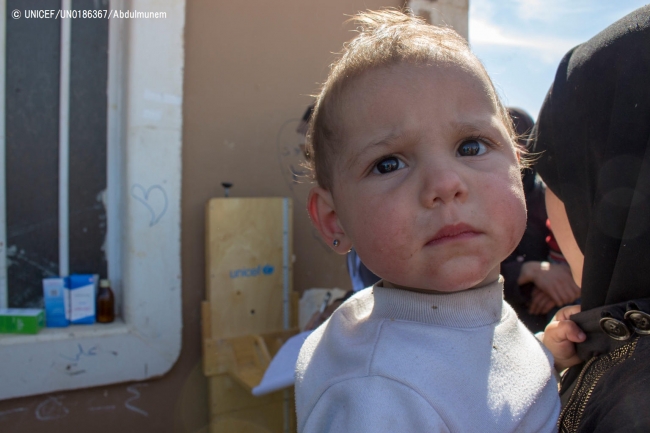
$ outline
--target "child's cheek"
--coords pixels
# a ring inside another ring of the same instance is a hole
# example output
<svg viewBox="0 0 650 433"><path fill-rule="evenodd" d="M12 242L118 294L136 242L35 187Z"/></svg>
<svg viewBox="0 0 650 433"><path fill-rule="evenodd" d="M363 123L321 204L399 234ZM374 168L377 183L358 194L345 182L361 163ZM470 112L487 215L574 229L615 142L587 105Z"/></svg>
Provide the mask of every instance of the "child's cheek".
<svg viewBox="0 0 650 433"><path fill-rule="evenodd" d="M413 256L413 235L410 230L411 222L403 220L398 207L390 212L373 212L361 221L357 235L360 241L356 243L355 247L364 264L372 271L381 276L386 272L390 273L393 268L405 267L409 258Z"/></svg>
<svg viewBox="0 0 650 433"><path fill-rule="evenodd" d="M527 217L527 213L525 197L521 180L521 175L519 169L513 169L511 175L511 185L508 196L510 198L503 205L507 210L510 220L510 229L507 233L511 235L507 242L511 247L510 251L514 250L521 240L526 229Z"/></svg>
<svg viewBox="0 0 650 433"><path fill-rule="evenodd" d="M500 177L495 173L491 180L490 185L491 190L488 195L491 199L490 204L495 224L492 228L499 244L499 253L504 256L500 259L505 259L516 247L519 243L525 231L527 218L526 210L525 197L520 172L517 167L513 164L506 173L502 173Z"/></svg>

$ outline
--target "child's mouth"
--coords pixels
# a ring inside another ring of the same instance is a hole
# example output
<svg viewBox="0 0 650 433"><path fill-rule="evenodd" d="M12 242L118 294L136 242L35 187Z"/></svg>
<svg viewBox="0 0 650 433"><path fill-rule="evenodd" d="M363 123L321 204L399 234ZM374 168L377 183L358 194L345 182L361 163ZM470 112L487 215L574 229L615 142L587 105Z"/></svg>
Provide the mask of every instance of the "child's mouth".
<svg viewBox="0 0 650 433"><path fill-rule="evenodd" d="M471 239L481 234L478 230L467 224L463 223L459 223L457 224L445 226L438 231L431 240L427 241L427 246L437 245L449 242Z"/></svg>

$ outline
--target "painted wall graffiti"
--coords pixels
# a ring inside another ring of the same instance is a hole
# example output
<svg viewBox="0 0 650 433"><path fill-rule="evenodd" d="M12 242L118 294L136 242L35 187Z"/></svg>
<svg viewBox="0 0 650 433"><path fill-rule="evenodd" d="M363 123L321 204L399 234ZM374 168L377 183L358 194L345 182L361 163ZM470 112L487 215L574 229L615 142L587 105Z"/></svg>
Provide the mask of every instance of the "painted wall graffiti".
<svg viewBox="0 0 650 433"><path fill-rule="evenodd" d="M153 185L147 189L139 184L134 184L131 189L131 196L145 207L149 211L150 217L149 226L151 227L157 224L165 214L168 208L168 198L165 189L160 185Z"/></svg>
<svg viewBox="0 0 650 433"><path fill-rule="evenodd" d="M122 407L129 411L145 417L149 416L148 412L137 404L143 397L141 390L149 385L145 383L132 384L123 389L112 391L112 395L108 390L103 390L103 395L92 397L84 403L80 404L74 402L66 404L66 395L51 395L47 396L41 401L26 407L18 407L0 411L0 426L4 422L15 422L19 417L32 416L39 421L47 422L62 419L81 411L100 413L98 412L115 411ZM102 401L98 405L97 399Z"/></svg>

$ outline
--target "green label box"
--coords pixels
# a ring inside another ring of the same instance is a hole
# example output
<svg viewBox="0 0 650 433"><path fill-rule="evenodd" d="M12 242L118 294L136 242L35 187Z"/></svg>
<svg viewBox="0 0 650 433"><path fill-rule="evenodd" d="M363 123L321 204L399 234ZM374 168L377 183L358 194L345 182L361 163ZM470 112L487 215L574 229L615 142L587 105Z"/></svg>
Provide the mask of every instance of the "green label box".
<svg viewBox="0 0 650 433"><path fill-rule="evenodd" d="M29 334L37 334L44 325L44 309L27 309L11 308L9 309L0 309L0 333Z"/></svg>

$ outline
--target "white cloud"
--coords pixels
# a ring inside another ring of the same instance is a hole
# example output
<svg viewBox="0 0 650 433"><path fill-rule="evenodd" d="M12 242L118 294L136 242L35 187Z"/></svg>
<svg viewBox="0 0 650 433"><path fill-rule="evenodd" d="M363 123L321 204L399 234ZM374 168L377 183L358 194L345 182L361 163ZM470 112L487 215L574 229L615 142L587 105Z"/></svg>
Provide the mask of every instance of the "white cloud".
<svg viewBox="0 0 650 433"><path fill-rule="evenodd" d="M587 13L591 14L596 13L606 5L597 5L591 0L574 0L570 1L564 0L513 0L516 7L516 13L519 18L525 21L535 21L549 23L554 23L560 20L574 19L576 15L581 15Z"/></svg>
<svg viewBox="0 0 650 433"><path fill-rule="evenodd" d="M551 35L537 34L524 34L503 28L485 19L479 18L470 18L469 28L470 38L470 42L473 47L481 45L494 46L504 46L524 49L531 51L545 63L558 63L560 58L570 49L581 42L570 39L559 38Z"/></svg>
<svg viewBox="0 0 650 433"><path fill-rule="evenodd" d="M623 6L614 6L607 0L596 1L591 0L469 0L469 14L470 20L475 17L492 22L505 23L513 27L520 27L531 26L535 29L540 25L548 29L570 29L574 32L584 27L590 27L589 22L585 22L585 18L592 21L596 17L606 17L610 11L614 10L618 12ZM643 0L623 0L635 3ZM630 11L635 9L634 5L629 6Z"/></svg>

